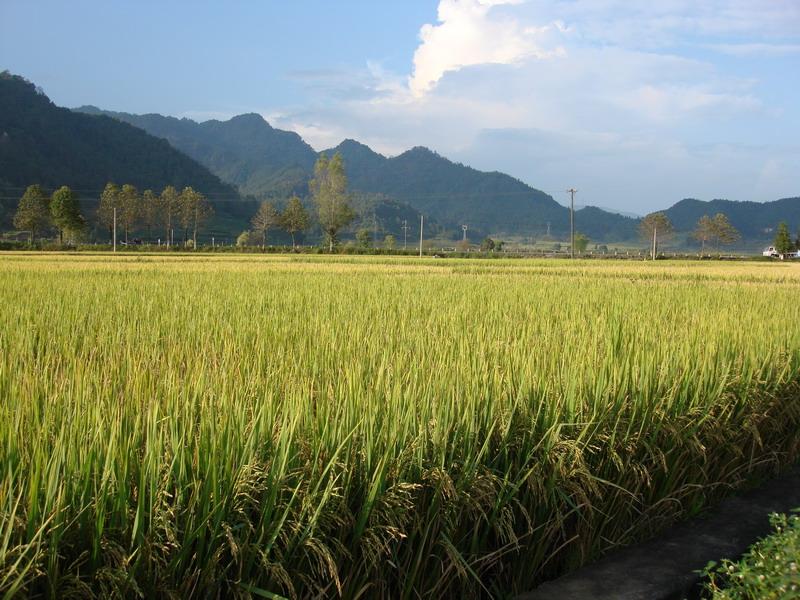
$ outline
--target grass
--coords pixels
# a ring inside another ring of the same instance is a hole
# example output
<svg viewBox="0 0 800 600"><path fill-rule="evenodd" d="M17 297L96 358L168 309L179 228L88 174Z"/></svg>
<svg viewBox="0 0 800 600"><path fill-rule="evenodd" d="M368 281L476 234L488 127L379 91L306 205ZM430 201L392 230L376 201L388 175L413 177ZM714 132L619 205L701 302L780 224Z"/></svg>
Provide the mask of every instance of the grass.
<svg viewBox="0 0 800 600"><path fill-rule="evenodd" d="M771 535L759 541L739 561L723 560L721 564L711 563L706 570L709 580L705 587L706 596L714 600L788 600L800 598L800 573L798 565L800 561L800 515L779 515L770 516L774 531Z"/></svg>
<svg viewBox="0 0 800 600"><path fill-rule="evenodd" d="M743 484L797 460L800 439L800 266L787 264L629 263L291 256L17 254L0 255L0 591L6 597L266 597L419 598L508 596L696 512Z"/></svg>

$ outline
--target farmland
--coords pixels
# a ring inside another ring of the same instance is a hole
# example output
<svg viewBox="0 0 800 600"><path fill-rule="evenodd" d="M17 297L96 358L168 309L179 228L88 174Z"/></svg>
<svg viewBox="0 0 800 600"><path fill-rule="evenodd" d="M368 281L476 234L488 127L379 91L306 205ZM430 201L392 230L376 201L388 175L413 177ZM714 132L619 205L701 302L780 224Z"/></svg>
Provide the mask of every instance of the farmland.
<svg viewBox="0 0 800 600"><path fill-rule="evenodd" d="M702 509L732 490L797 460L800 437L800 264L643 263L290 256L140 256L0 254L0 594L46 597L501 597L525 589Z"/></svg>

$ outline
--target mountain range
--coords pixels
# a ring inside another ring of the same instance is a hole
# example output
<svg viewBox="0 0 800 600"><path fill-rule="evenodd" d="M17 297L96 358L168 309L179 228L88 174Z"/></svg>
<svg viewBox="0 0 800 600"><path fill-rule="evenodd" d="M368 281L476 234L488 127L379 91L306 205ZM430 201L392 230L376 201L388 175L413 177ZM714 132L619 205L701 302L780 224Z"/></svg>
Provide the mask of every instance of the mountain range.
<svg viewBox="0 0 800 600"><path fill-rule="evenodd" d="M141 115L107 111L88 105L72 110L56 107L37 87L22 78L5 72L0 75L0 205L6 204L5 221L8 225L11 204L31 182L52 188L66 183L92 202L107 181L136 184L140 189L190 185L209 196L218 208L213 228L232 236L246 228L258 200L272 198L282 201L293 193L305 197L318 153L297 134L272 127L258 114L243 114L225 121L213 120L202 122L153 114ZM405 235L404 222L413 227L424 213L427 235L458 239L463 224L468 226L471 240L487 235L542 239L548 231L554 239L563 239L569 230L569 211L550 196L504 173L479 171L450 160L421 146L389 158L350 138L325 152L342 154L358 218L353 228L366 227L377 235ZM684 242L698 219L705 214L725 213L750 245L767 241L778 221L786 220L794 230L800 223L800 198L788 198L769 203L683 200L666 210ZM638 218L588 205L576 211L576 227L595 243L632 241L637 238Z"/></svg>
<svg viewBox="0 0 800 600"><path fill-rule="evenodd" d="M330 155L337 152L343 154L350 190L357 194L387 198L423 214L451 234L460 235L462 225L468 225L474 239L488 234L541 236L549 230L554 236L565 235L569 226L569 211L550 196L508 175L497 172L482 172L451 161L424 147L415 147L395 157L387 157L354 140L349 139L324 152ZM291 193L305 193L319 154L297 134L273 128L258 114L239 115L227 121L210 120L202 123L154 114L142 115L105 111L92 106L84 106L75 110L87 114L108 116L143 129L154 136L160 137L207 167L222 179L237 185L241 192L258 198L283 197ZM636 237L637 220L619 214L591 208L576 211L580 230L594 240L629 239Z"/></svg>

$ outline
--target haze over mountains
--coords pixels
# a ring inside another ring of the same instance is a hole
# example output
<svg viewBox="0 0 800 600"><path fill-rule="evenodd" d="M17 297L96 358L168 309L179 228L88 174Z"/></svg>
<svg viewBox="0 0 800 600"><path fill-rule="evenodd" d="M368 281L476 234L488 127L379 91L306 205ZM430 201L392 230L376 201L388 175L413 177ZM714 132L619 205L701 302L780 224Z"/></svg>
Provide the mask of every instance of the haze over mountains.
<svg viewBox="0 0 800 600"><path fill-rule="evenodd" d="M52 187L66 183L91 197L109 180L135 184L141 189L191 185L217 202L223 225L232 235L245 228L255 204L247 199L275 198L281 201L293 193L305 197L318 153L296 133L273 128L258 114L243 114L226 121L210 120L202 123L154 114L142 115L105 111L89 105L72 111L54 106L40 90L20 77L4 74L0 79L0 182L7 200L30 182ZM417 146L395 157L387 157L350 138L326 153L341 152L360 219L354 226L374 229L376 235L401 234L403 223L416 224L420 214L425 214L428 234L459 238L462 224L468 224L472 240L485 235L541 238L547 231L563 239L569 228L569 211L549 195L501 172L482 172L451 161L426 148ZM724 211L749 243L766 241L779 220L787 220L794 231L800 223L800 199L792 198L770 203L684 200L665 211L684 238L702 215ZM576 227L595 243L636 240L638 219L587 205L576 212Z"/></svg>

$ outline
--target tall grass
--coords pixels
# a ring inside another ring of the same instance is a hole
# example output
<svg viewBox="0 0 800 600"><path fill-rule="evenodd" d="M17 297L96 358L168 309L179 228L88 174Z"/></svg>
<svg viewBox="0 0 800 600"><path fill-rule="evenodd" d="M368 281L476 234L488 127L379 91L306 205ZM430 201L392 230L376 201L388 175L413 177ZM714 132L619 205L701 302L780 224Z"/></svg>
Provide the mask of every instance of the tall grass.
<svg viewBox="0 0 800 600"><path fill-rule="evenodd" d="M702 509L731 490L797 459L800 435L800 268L787 265L619 265L533 261L451 261L361 258L21 256L0 256L0 593L6 597L119 598L254 597L430 598L507 596Z"/></svg>

